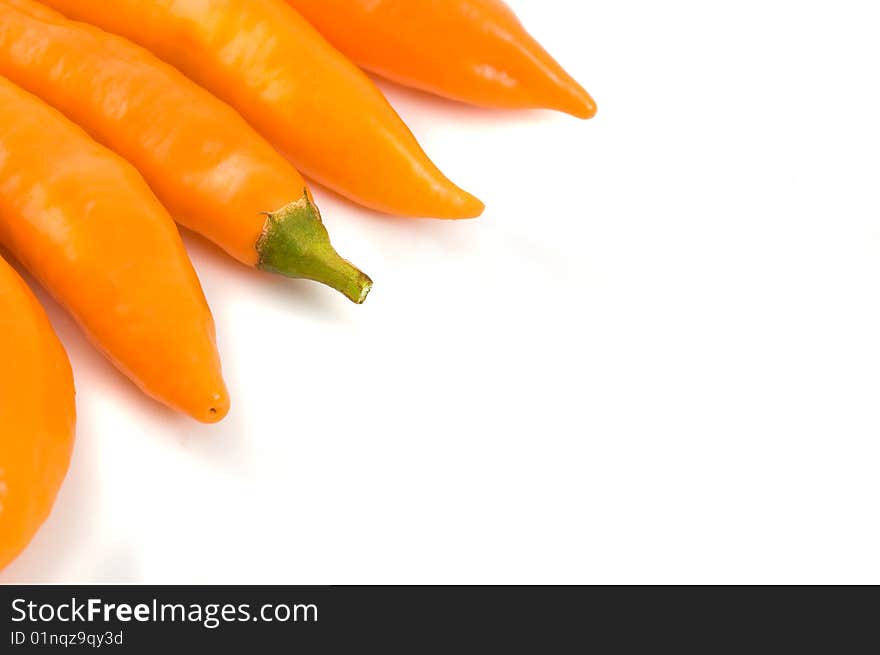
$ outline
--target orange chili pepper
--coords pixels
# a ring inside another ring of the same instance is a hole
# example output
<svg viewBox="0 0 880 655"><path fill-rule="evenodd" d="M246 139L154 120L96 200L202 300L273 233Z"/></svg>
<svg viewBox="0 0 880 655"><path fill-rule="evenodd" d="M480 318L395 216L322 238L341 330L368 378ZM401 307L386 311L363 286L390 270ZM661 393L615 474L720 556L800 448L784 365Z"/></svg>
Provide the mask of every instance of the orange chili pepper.
<svg viewBox="0 0 880 655"><path fill-rule="evenodd" d="M500 0L287 0L322 32L327 39L360 66L397 82L475 105L502 108L551 108L585 119L595 116L597 106L588 94L529 34L508 6Z"/></svg>
<svg viewBox="0 0 880 655"><path fill-rule="evenodd" d="M118 156L91 140L83 131L40 100L0 76L0 216L0 241L74 316L96 344L147 393L203 422L218 422L227 412L229 403L214 342L213 319L173 221L134 168Z"/></svg>
<svg viewBox="0 0 880 655"><path fill-rule="evenodd" d="M482 203L450 182L425 154L413 136L372 81L331 45L284 0L114 0L47 0L48 4L74 19L86 21L140 43L236 108L253 126L284 152L305 175L357 202L377 210L400 215L463 218L478 216L483 210Z"/></svg>
<svg viewBox="0 0 880 655"><path fill-rule="evenodd" d="M75 396L73 379L69 361L42 308L25 283L6 262L0 259L0 571L21 553L49 515L60 487L67 473L74 441L75 423Z"/></svg>
<svg viewBox="0 0 880 655"><path fill-rule="evenodd" d="M337 254L299 173L231 108L141 47L89 25L73 22L33 0L0 0L0 74L51 104L87 130L95 139L133 163L179 223L206 236L246 265L294 277L314 279L338 289L355 302L363 302L372 284L369 278Z"/></svg>

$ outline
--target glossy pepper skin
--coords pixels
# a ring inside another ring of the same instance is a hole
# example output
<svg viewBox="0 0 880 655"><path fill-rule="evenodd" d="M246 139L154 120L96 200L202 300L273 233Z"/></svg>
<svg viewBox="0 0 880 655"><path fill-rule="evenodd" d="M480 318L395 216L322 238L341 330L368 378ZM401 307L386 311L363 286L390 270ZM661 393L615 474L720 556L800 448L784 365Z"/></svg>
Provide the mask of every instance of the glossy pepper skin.
<svg viewBox="0 0 880 655"><path fill-rule="evenodd" d="M83 23L76 23L32 0L0 0L0 74L43 99L88 131L93 138L133 163L178 222L210 239L243 264L295 277L316 279L340 290L357 303L364 301L372 281L335 252L301 175L232 109L149 52L124 39Z"/></svg>
<svg viewBox="0 0 880 655"><path fill-rule="evenodd" d="M6 262L0 259L0 571L22 552L49 515L60 487L67 473L74 441L75 423L75 397L73 377L68 359L43 310L24 282Z"/></svg>
<svg viewBox="0 0 880 655"><path fill-rule="evenodd" d="M547 52L526 30L511 9L501 0L288 0L290 4L317 27L327 39L360 66L394 81L453 99L481 106L497 108L546 108L558 110L585 119L595 116L597 106L589 95Z"/></svg>
<svg viewBox="0 0 880 655"><path fill-rule="evenodd" d="M234 107L307 176L362 205L391 214L445 218L467 218L479 215L484 210L481 202L449 181L424 153L419 144L373 82L283 0L113 0L50 0L46 3L71 18L88 22L138 42Z"/></svg>
<svg viewBox="0 0 880 655"><path fill-rule="evenodd" d="M151 396L204 422L217 422L227 413L229 402L216 349L213 319L174 223L134 167L90 138L86 133L39 99L0 76L0 241L72 314L93 341L124 372Z"/></svg>

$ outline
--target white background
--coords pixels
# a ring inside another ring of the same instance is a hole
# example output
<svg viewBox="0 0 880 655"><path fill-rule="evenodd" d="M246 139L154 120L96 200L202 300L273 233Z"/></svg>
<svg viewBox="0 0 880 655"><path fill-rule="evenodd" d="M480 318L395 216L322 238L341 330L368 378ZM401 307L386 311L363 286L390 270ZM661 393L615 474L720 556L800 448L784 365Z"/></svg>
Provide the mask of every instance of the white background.
<svg viewBox="0 0 880 655"><path fill-rule="evenodd" d="M504 113L472 109L383 84L391 99L440 166L489 205L485 217L469 223L411 221L374 216L319 190L317 194L338 249L375 277L376 289L362 308L314 284L268 278L231 263L194 238L186 237L214 310L234 409L225 424L203 428L144 399L89 346L51 302L49 311L69 351L78 382L79 435L71 471L52 517L28 551L0 577L3 582L521 583L880 583L878 509L880 449L880 149L877 17L873 2L511 0L527 27L595 94L601 113L590 123L542 112Z"/></svg>

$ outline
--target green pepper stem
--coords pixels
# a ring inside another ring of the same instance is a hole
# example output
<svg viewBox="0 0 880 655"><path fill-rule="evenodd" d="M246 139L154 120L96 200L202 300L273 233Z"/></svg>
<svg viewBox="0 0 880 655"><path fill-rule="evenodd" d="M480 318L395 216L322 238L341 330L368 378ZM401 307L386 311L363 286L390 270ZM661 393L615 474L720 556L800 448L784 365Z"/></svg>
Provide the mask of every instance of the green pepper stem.
<svg viewBox="0 0 880 655"><path fill-rule="evenodd" d="M319 282L337 290L357 304L363 303L372 287L371 279L349 262L341 257L333 247L318 210L305 191L302 197L277 211L266 214L267 218L263 232L255 245L259 256L258 268L293 278L307 279Z"/></svg>

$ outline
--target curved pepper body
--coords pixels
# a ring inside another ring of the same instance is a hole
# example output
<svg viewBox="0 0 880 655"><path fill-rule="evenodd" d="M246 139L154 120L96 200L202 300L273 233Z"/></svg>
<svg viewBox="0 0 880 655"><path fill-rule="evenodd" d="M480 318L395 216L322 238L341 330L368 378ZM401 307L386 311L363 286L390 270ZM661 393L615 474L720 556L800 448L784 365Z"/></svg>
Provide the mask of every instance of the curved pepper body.
<svg viewBox="0 0 880 655"><path fill-rule="evenodd" d="M302 222L316 224L318 239L310 241L301 231L292 237L307 247L291 260L268 262L259 246L269 238L284 238L269 216L302 199L307 185L295 168L264 140L236 111L143 48L93 26L74 22L33 0L0 0L0 74L43 99L88 131L92 137L133 163L178 222L208 238L245 265L271 269L295 277L311 277L335 286L357 301L369 291L370 280L333 251L316 208L306 203L298 215Z"/></svg>
<svg viewBox="0 0 880 655"><path fill-rule="evenodd" d="M547 108L562 111L581 118L591 118L597 111L591 97L547 52L526 30L508 6L500 0L287 0L290 4L316 26L336 47L362 67L397 82L457 100L481 106L501 108Z"/></svg>
<svg viewBox="0 0 880 655"><path fill-rule="evenodd" d="M42 308L25 283L6 262L0 259L0 571L23 551L50 513L57 494L67 472L74 442L75 422L75 396L73 379L69 361Z"/></svg>
<svg viewBox="0 0 880 655"><path fill-rule="evenodd" d="M481 214L483 203L450 182L424 153L419 144L373 82L283 0L114 0L49 0L45 2L70 18L88 22L142 44L236 109L310 178L365 206L392 214L446 218L466 218Z"/></svg>
<svg viewBox="0 0 880 655"><path fill-rule="evenodd" d="M151 396L204 422L218 422L227 412L229 403L216 350L213 319L173 221L133 166L89 138L87 134L39 99L0 77L0 218L0 241L72 314L94 342L126 374Z"/></svg>

